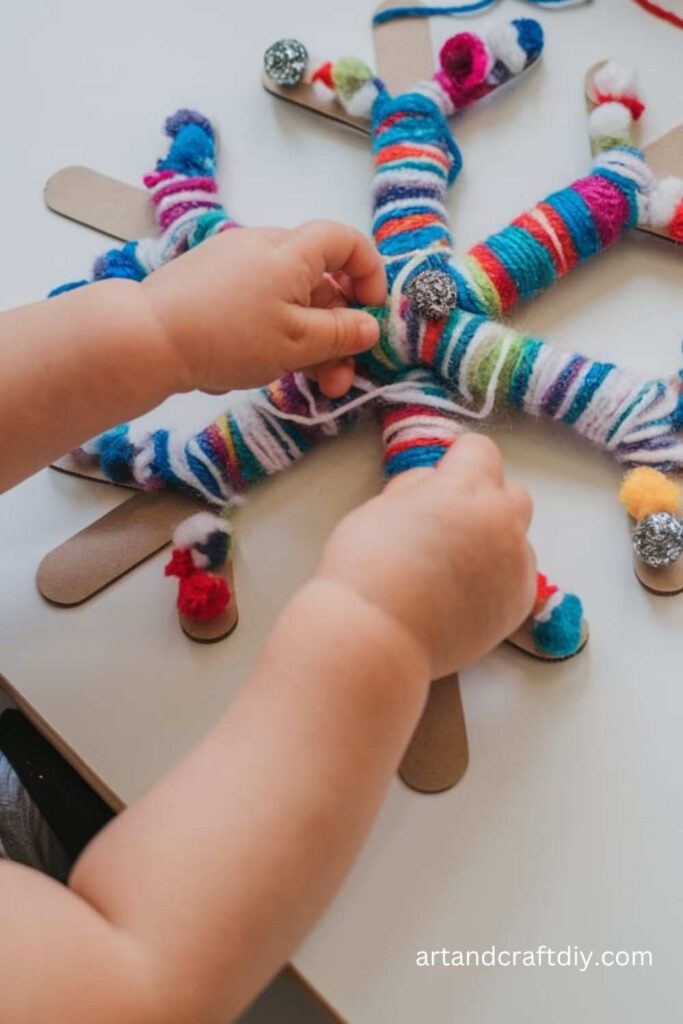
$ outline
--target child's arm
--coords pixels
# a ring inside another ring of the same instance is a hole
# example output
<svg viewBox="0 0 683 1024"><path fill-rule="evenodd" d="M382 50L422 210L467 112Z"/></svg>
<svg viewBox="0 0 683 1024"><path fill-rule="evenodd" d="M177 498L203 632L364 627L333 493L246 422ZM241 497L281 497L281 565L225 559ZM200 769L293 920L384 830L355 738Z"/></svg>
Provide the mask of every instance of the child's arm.
<svg viewBox="0 0 683 1024"><path fill-rule="evenodd" d="M328 543L317 574L286 607L246 687L205 741L135 806L123 813L88 846L72 873L69 891L23 868L0 871L0 958L4 967L0 998L0 1019L25 1024L48 1020L53 1024L202 1024L232 1019L287 959L335 892L366 835L422 709L430 679L469 663L511 632L527 614L535 591L533 558L526 539L531 506L524 492L504 482L498 450L486 439L464 435L437 468L408 472L342 522Z"/></svg>
<svg viewBox="0 0 683 1024"><path fill-rule="evenodd" d="M142 414L175 392L196 388L218 391L267 383L287 370L317 367L320 384L333 398L349 388L353 374L348 358L377 342L378 325L367 313L347 308L343 296L326 272L342 272L349 277L360 303L383 304L386 288L381 262L372 244L358 231L332 222L313 222L291 231L280 229L243 230L223 233L153 274L142 283L120 280L103 281L40 303L0 314L0 436L4 440L0 467L0 492L101 431Z"/></svg>

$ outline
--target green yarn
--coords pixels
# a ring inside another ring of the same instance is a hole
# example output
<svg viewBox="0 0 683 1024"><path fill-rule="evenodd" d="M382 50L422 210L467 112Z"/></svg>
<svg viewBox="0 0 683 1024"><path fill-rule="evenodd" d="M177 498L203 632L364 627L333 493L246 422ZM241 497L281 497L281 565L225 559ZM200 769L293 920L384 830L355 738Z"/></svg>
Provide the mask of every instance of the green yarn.
<svg viewBox="0 0 683 1024"><path fill-rule="evenodd" d="M345 99L349 99L364 85L374 77L367 64L358 58L342 58L335 63L332 70L332 78L336 91Z"/></svg>

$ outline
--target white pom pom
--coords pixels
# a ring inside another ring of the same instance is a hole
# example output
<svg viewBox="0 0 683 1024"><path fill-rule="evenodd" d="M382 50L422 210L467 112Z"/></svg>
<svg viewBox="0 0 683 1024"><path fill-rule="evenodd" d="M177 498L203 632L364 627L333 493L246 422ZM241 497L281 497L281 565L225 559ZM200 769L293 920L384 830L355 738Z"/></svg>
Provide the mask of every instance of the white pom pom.
<svg viewBox="0 0 683 1024"><path fill-rule="evenodd" d="M648 220L653 227L664 228L670 224L678 206L683 200L683 180L675 177L669 177L659 180L649 197Z"/></svg>
<svg viewBox="0 0 683 1024"><path fill-rule="evenodd" d="M519 43L517 29L512 23L505 23L496 27L487 37L487 43L495 59L500 60L513 75L519 74L525 67L529 56Z"/></svg>
<svg viewBox="0 0 683 1024"><path fill-rule="evenodd" d="M322 80L315 80L312 84L314 94L319 102L327 104L333 103L336 97L334 90L329 88Z"/></svg>
<svg viewBox="0 0 683 1024"><path fill-rule="evenodd" d="M594 77L594 87L598 93L614 97L627 96L633 96L638 97L638 81L635 71L620 64L614 60L608 60L596 73Z"/></svg>
<svg viewBox="0 0 683 1024"><path fill-rule="evenodd" d="M630 110L619 102L609 102L596 107L591 113L589 119L589 130L591 137L595 139L604 138L628 138L632 122L632 116Z"/></svg>
<svg viewBox="0 0 683 1024"><path fill-rule="evenodd" d="M377 87L373 81L368 81L361 86L352 96L345 98L340 94L338 96L340 102L349 115L360 118L370 118L373 106L378 94Z"/></svg>
<svg viewBox="0 0 683 1024"><path fill-rule="evenodd" d="M208 512L200 512L183 521L176 529L173 536L173 546L181 548L190 548L197 544L204 544L211 534L219 531L227 534L231 532L230 524L223 518Z"/></svg>

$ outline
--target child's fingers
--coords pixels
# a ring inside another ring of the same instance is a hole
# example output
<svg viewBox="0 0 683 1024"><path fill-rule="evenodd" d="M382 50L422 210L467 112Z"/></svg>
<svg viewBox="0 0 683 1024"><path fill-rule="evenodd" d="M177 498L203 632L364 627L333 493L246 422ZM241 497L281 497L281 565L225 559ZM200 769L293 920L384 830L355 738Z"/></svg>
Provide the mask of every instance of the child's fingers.
<svg viewBox="0 0 683 1024"><path fill-rule="evenodd" d="M294 230L292 234L293 243L304 257L313 271L316 279L327 272L331 273L341 271L351 279L354 294L358 302L365 305L377 306L385 304L387 290L386 279L381 259L372 242L361 232L349 226L330 221L317 220L309 222Z"/></svg>
<svg viewBox="0 0 683 1024"><path fill-rule="evenodd" d="M320 281L314 288L311 294L311 305L316 308L327 309L339 306L347 306L348 302L343 290L330 274L325 274Z"/></svg>
<svg viewBox="0 0 683 1024"><path fill-rule="evenodd" d="M504 473L502 456L497 446L487 437L473 433L467 433L460 436L445 455L438 466L438 473L442 478L455 484L460 488L475 485L483 481L502 486Z"/></svg>
<svg viewBox="0 0 683 1024"><path fill-rule="evenodd" d="M291 369L298 369L348 357L365 351L373 346L379 340L379 327L376 320L366 312L345 307L335 307L328 309L306 308L297 308L295 323L293 328L299 350L297 357L298 365L289 367Z"/></svg>
<svg viewBox="0 0 683 1024"><path fill-rule="evenodd" d="M506 488L507 494L512 503L518 518L525 531L528 530L532 520L533 510L533 504L529 493L517 483L507 483Z"/></svg>

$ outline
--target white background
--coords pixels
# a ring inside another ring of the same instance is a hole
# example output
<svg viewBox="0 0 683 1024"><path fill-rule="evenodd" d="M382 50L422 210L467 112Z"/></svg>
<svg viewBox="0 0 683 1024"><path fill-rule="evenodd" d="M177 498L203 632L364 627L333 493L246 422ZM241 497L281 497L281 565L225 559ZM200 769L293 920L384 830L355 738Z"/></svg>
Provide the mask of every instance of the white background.
<svg viewBox="0 0 683 1024"><path fill-rule="evenodd" d="M509 648L500 649L462 676L472 761L464 781L447 794L429 799L394 783L374 833L343 891L293 962L349 1021L367 1024L544 1022L672 1022L680 1017L682 691L680 665L683 600L651 598L633 580L626 525L616 499L619 469L559 428L510 420L494 427L512 476L530 487L537 502L533 536L543 566L558 583L583 595L592 630L590 647L577 660L554 667L533 663ZM48 213L40 190L49 174L68 163L84 163L134 183L160 152L159 124L178 106L196 106L214 119L222 140L221 184L231 212L248 224L291 224L320 215L368 227L368 141L273 100L258 85L262 51L276 37L295 35L320 57L350 53L372 58L367 0L263 0L246 4L215 0L98 3L27 0L4 7L0 51L3 139L1 170L3 234L0 306L34 300L63 280L80 277L106 241ZM237 567L241 625L231 641L208 649L185 641L176 625L171 589L158 556L82 608L66 611L46 606L34 590L34 571L43 554L121 500L114 490L45 472L1 499L0 669L90 766L126 802L135 798L208 728L242 683L279 607L313 566L326 533L341 514L378 487L380 475L377 437L366 428L257 490L239 517ZM540 14L548 37L543 63L518 88L460 119L456 129L466 166L450 200L459 244L468 245L589 167L581 82L588 66L609 54L638 66L649 107L641 129L647 142L683 120L683 33L651 18L627 0L599 0L587 8ZM515 316L518 323L559 343L655 376L678 370L683 329L683 253L656 239L630 238ZM651 949L656 965L649 969L597 968L582 975L567 969L417 969L419 948L502 948L579 945L587 949ZM476 26L531 13L528 4L506 0ZM204 398L174 403L206 422L216 404ZM439 41L459 27L445 18L433 26ZM177 414L168 410L152 418L162 424Z"/></svg>

